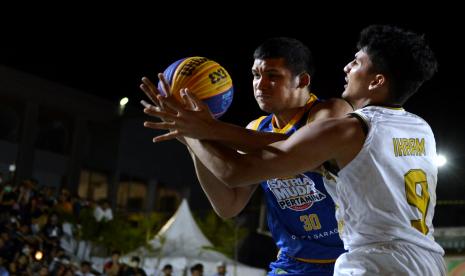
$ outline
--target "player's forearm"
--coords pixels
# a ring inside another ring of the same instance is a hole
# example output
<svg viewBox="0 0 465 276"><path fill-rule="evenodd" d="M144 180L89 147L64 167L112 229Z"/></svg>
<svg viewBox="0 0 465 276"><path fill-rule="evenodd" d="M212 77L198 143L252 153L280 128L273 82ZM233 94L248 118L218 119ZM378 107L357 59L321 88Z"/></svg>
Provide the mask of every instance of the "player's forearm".
<svg viewBox="0 0 465 276"><path fill-rule="evenodd" d="M236 151L214 142L208 141L203 141L186 137L186 141L190 149L193 153L200 161L206 169L220 181L224 183L228 188L233 188L240 185L234 181L234 175L240 172L240 163L235 161L234 156L239 155Z"/></svg>
<svg viewBox="0 0 465 276"><path fill-rule="evenodd" d="M267 147L252 154L243 155L234 150L217 143L210 141L204 141L190 138L186 138L186 141L193 152L204 166L218 179L230 188L239 188L253 186L263 180L273 176L278 177L278 175L275 175L279 168L276 164L271 166L272 169L267 169L267 165L263 164L261 161L276 155L276 149L273 147ZM274 162L266 162L269 164Z"/></svg>
<svg viewBox="0 0 465 276"><path fill-rule="evenodd" d="M201 186L213 208L220 217L229 218L236 216L245 206L247 202L243 202L237 194L241 191L237 189L228 187L209 171L195 155L191 149L189 148L190 153L194 164L197 177Z"/></svg>
<svg viewBox="0 0 465 276"><path fill-rule="evenodd" d="M344 160L337 157L334 152L346 152L347 148L351 148L352 140L352 130L347 128L336 120L322 120L300 129L288 139L283 141L279 141L254 152L243 155L221 145L209 141L205 141L186 139L197 157L215 176L230 187L241 187L254 184L267 179L292 175L317 168L320 164L329 159Z"/></svg>
<svg viewBox="0 0 465 276"><path fill-rule="evenodd" d="M287 138L287 136L282 134L264 132L260 132L252 130L242 127L224 122L216 121L214 125L212 125L212 130L208 136L205 140L214 141L218 142L236 150L244 152L248 152L257 150L261 149L266 146L277 141L283 140Z"/></svg>

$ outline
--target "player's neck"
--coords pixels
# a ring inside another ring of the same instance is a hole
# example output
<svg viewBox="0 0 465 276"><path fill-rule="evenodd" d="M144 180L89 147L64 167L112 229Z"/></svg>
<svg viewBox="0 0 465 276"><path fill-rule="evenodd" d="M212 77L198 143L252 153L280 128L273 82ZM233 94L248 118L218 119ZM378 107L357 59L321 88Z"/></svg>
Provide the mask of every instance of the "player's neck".
<svg viewBox="0 0 465 276"><path fill-rule="evenodd" d="M310 94L311 93L307 92L304 97L300 97L296 99L294 103L290 103L289 105L290 107L279 111L274 113L274 117L273 124L275 128L281 129L285 127L297 114L302 112L306 107L307 103L310 99Z"/></svg>
<svg viewBox="0 0 465 276"><path fill-rule="evenodd" d="M291 108L280 111L273 114L274 118L274 127L280 129L284 128L295 116L305 108L305 106L301 106L299 107Z"/></svg>

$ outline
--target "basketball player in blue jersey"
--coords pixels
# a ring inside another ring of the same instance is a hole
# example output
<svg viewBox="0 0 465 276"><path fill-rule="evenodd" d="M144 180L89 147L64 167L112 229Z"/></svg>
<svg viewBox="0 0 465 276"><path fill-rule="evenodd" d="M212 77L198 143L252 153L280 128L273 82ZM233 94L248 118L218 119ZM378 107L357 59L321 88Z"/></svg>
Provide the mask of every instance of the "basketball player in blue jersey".
<svg viewBox="0 0 465 276"><path fill-rule="evenodd" d="M339 236L335 216L335 204L325 189L321 174L314 172L306 172L268 179L258 184L253 184L241 187L227 187L205 168L195 155L192 154L199 180L213 207L221 217L233 217L243 210L258 186L263 188L267 204L267 218L270 231L279 249L278 259L270 265L270 275L284 274L289 275L332 275L335 261L345 251ZM310 50L298 40L280 37L269 39L257 48L254 54L254 63L252 69L254 94L259 107L269 114L251 122L247 127L232 135L228 132L220 133L225 138L221 142L244 152L249 152L290 135L303 126L313 121L325 118L344 115L354 109L344 100L334 99L323 102L310 92L311 76L314 70L312 58ZM155 87L144 78L143 90L150 94ZM259 131L261 135L254 139L250 139L249 130ZM150 127L158 123L147 123L146 126Z"/></svg>
<svg viewBox="0 0 465 276"><path fill-rule="evenodd" d="M434 54L422 36L395 27L374 25L364 29L361 33L355 58L344 67L347 82L342 96L353 104L356 111L343 117L316 121L301 128L284 141L278 141L252 153L240 154L212 141L217 135L209 133L208 129L230 128L227 124L212 120L203 108L187 109L168 98L158 97L161 103L167 105L175 112L154 112L150 113L172 122L158 125L158 129L170 129L171 137L176 137L176 133L183 133L187 144L209 170L219 179L231 187L246 186L259 180L278 178L317 168L326 160L334 160L339 170L336 176L325 183L337 205L336 217L341 227L340 233L347 251L336 260L334 275L445 275L444 250L434 241L432 224L436 199L437 167L434 161L436 156L436 143L430 126L420 117L404 110L401 106L436 72L437 66ZM201 103L189 93L185 93L193 105Z"/></svg>

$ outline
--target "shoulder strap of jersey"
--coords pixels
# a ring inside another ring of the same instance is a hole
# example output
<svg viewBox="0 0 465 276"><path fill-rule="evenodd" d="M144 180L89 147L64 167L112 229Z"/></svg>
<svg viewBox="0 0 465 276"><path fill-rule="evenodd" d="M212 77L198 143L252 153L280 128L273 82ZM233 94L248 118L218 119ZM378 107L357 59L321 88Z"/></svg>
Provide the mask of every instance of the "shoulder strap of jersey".
<svg viewBox="0 0 465 276"><path fill-rule="evenodd" d="M349 113L348 116L355 118L361 123L361 126L366 136L368 133L368 131L370 126L370 122L367 116L360 110L356 110L356 111Z"/></svg>
<svg viewBox="0 0 465 276"><path fill-rule="evenodd" d="M267 115L269 116L262 116L255 120L250 123L249 124L247 128L253 130L260 130L261 127L263 127L263 125L271 120L272 115Z"/></svg>
<svg viewBox="0 0 465 276"><path fill-rule="evenodd" d="M305 116L302 117L305 118L305 124L307 124L311 122L310 115L311 117L311 111L313 107L322 102L315 94L311 93L310 95L310 99L307 103L307 107Z"/></svg>

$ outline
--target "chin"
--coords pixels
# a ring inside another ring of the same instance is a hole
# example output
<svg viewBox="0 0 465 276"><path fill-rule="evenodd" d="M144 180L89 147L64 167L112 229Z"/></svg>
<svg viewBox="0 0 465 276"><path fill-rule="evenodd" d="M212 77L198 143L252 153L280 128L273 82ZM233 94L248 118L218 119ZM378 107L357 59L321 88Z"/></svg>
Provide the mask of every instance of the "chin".
<svg viewBox="0 0 465 276"><path fill-rule="evenodd" d="M270 106L265 103L261 101L258 101L257 99L257 103L259 107L262 111L269 112L269 111L271 108Z"/></svg>
<svg viewBox="0 0 465 276"><path fill-rule="evenodd" d="M342 92L341 97L342 98L347 100L349 98L347 89L346 89Z"/></svg>
<svg viewBox="0 0 465 276"><path fill-rule="evenodd" d="M274 113L272 109L266 106L260 106L260 109L265 112L268 113Z"/></svg>

